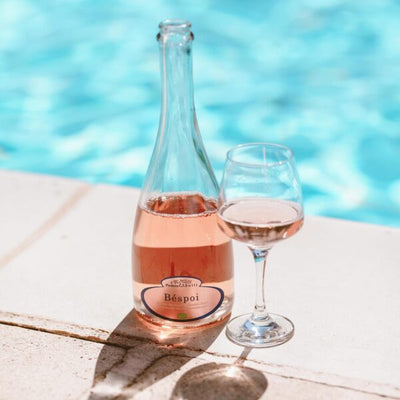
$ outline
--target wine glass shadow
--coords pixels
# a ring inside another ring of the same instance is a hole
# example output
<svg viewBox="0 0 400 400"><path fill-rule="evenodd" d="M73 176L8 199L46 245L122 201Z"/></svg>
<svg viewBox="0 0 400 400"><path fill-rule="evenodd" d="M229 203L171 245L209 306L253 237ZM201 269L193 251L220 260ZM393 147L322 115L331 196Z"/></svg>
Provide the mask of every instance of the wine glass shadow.
<svg viewBox="0 0 400 400"><path fill-rule="evenodd" d="M105 400L118 398L120 400L133 398L136 394L176 371L188 362L206 350L214 341L220 333L228 320L229 316L223 320L205 327L180 330L162 327L162 329L147 322L140 318L135 311L131 310L112 332L104 343L97 359L91 390L86 400Z"/></svg>
<svg viewBox="0 0 400 400"><path fill-rule="evenodd" d="M207 363L193 368L184 374L177 382L171 395L170 400L196 400L200 399L215 400L238 400L242 399L251 400L257 400L264 394L268 386L268 382L264 374L254 369L246 367L242 365L250 351L247 347L238 359L232 364Z"/></svg>

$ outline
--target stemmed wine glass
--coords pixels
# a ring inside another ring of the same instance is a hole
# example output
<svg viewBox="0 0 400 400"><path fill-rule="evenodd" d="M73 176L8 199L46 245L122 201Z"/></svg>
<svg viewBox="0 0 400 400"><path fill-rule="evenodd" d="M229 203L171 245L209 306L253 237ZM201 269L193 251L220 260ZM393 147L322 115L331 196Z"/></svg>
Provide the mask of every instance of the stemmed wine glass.
<svg viewBox="0 0 400 400"><path fill-rule="evenodd" d="M234 147L228 152L218 202L218 223L223 232L233 239L245 243L253 254L256 270L256 300L253 312L236 317L227 324L226 333L229 339L238 344L248 347L269 347L281 344L289 340L294 335L294 325L290 320L280 315L267 313L264 294L264 282L267 254L274 244L295 234L303 225L303 213L301 187L293 156L291 149L285 146L271 143L251 143Z"/></svg>

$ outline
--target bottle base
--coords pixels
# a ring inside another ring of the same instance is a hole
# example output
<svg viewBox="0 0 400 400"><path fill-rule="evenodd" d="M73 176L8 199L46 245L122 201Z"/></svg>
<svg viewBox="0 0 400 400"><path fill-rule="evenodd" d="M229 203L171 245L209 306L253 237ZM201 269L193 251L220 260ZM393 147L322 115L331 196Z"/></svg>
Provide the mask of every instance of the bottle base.
<svg viewBox="0 0 400 400"><path fill-rule="evenodd" d="M226 309L219 313L218 311L209 317L197 321L179 322L166 320L142 311L135 307L135 313L144 323L149 324L153 327L172 329L185 330L200 328L205 328L229 321L231 314L231 310L227 311Z"/></svg>

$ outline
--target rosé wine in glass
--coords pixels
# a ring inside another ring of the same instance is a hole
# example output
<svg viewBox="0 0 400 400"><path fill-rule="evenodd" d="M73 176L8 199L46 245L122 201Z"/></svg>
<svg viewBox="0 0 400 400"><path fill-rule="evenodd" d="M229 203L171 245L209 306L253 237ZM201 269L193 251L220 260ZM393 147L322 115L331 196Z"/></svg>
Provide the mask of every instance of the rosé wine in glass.
<svg viewBox="0 0 400 400"><path fill-rule="evenodd" d="M252 143L236 146L228 152L218 202L218 223L220 228L228 237L246 244L254 257L256 272L255 305L253 312L233 318L228 324L226 330L227 337L237 344L248 347L270 347L285 343L294 335L294 325L290 320L280 315L267 312L264 294L264 281L267 256L271 248L282 240L292 237L303 225L303 212L301 188L292 152L288 147L270 143Z"/></svg>

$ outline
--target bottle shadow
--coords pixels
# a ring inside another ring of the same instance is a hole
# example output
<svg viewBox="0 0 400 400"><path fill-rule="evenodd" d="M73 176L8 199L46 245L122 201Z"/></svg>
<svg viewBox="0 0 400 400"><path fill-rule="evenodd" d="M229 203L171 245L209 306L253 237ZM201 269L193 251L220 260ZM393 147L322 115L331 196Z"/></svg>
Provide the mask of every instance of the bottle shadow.
<svg viewBox="0 0 400 400"><path fill-rule="evenodd" d="M165 378L171 376L167 384L164 380L161 385L168 385L161 389L164 398L179 399L196 399L205 398L209 400L218 399L224 400L246 398L246 400L257 400L267 388L267 381L264 375L258 371L241 366L244 360L243 355L245 351L234 364L203 363L192 368L182 374L185 364L198 357L213 343L224 327L229 317L220 322L206 327L182 330L162 328L147 323L132 310L118 325L105 341L97 359L91 389L86 399L90 400L131 399L137 394L149 387L155 385ZM167 394L172 392L171 397Z"/></svg>

